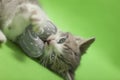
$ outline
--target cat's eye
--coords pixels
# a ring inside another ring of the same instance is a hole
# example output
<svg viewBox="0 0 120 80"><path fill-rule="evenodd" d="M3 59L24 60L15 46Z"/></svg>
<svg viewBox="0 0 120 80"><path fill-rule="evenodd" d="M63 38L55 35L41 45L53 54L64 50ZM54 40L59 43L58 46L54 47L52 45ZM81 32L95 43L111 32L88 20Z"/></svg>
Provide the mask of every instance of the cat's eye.
<svg viewBox="0 0 120 80"><path fill-rule="evenodd" d="M66 38L61 38L57 43L61 44L65 42Z"/></svg>

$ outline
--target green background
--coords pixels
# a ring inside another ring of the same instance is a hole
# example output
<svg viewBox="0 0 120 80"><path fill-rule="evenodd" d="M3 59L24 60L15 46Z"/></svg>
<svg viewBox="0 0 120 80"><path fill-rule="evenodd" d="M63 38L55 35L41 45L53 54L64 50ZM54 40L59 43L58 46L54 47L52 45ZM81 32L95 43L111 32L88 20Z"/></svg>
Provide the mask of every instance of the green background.
<svg viewBox="0 0 120 80"><path fill-rule="evenodd" d="M60 29L64 31L68 31L78 36L82 36L86 38L93 36L95 36L96 40L94 44L88 49L87 54L86 54L82 57L81 66L77 69L76 73L75 80L120 80L120 50L119 52L120 46L120 35L119 37L120 31L120 0L41 0L41 4L47 14L52 20ZM10 42L7 42L7 44L3 44L0 48L0 80L62 80L62 79L48 70L26 56L17 46Z"/></svg>

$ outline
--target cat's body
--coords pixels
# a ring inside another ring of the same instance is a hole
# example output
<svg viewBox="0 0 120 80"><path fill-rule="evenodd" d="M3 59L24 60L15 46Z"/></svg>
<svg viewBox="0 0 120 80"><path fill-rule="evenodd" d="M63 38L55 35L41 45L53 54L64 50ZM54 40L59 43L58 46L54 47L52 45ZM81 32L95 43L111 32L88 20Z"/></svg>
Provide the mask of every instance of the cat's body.
<svg viewBox="0 0 120 80"><path fill-rule="evenodd" d="M42 25L42 22L46 21L44 20L48 20L48 19L38 4L38 1L36 0L0 0L0 17L1 15L0 19L0 23L1 21L0 27L4 33L7 37L9 39L13 41L17 38L16 37L20 35L25 29L29 24L31 24L36 25L34 26L36 30L37 28L36 26L41 25ZM4 35L2 34L0 34L0 35ZM4 36L3 38L5 38ZM1 39L0 41L2 41Z"/></svg>
<svg viewBox="0 0 120 80"><path fill-rule="evenodd" d="M28 42L32 40L36 45L38 40L40 43L41 39L40 41L39 39L44 36L38 34L39 33L43 33L43 35L47 32L44 28L47 25L49 27L53 26L53 24L49 23L49 18L47 17L39 6L37 0L0 0L0 29L1 27L0 34L0 42L4 42L6 41L6 37L11 40L16 42L16 41L20 35L21 36L24 31L29 24L32 24L32 32L36 32L34 33L40 38L36 41L35 42L34 35L23 33L29 37L29 41L26 39L26 36L24 36L23 42L27 42L27 44L25 43L23 43L27 46L21 46L23 48L25 47L24 51L25 50L26 50L28 45L30 47L29 52L35 52L36 50L33 49L37 49L38 52L39 51L39 47L37 46L42 46L39 44L33 48L31 46L31 42ZM66 80L74 80L74 73L80 63L81 56L85 53L87 48L93 43L95 39L93 38L85 40L87 39L85 39L76 37L69 33L57 31L57 33L56 34L52 34L47 37L46 38L42 43L44 42L43 54L41 56L37 57L42 65L59 74ZM20 38L20 41L21 41L22 38ZM22 44L20 43L19 45L19 46ZM29 27L28 30L29 32ZM45 30L46 32L43 31ZM31 34L31 31L30 32Z"/></svg>

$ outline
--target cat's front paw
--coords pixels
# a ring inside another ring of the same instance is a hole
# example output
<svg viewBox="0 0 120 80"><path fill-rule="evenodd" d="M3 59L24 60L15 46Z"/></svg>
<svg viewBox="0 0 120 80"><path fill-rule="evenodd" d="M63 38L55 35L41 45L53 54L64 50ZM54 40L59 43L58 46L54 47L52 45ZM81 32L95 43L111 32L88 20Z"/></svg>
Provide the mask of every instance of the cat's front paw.
<svg viewBox="0 0 120 80"><path fill-rule="evenodd" d="M4 34L0 31L0 44L5 43L7 40Z"/></svg>
<svg viewBox="0 0 120 80"><path fill-rule="evenodd" d="M33 31L37 33L43 33L44 31L44 27L43 29L44 26L43 25L45 20L42 18L40 12L36 10L32 11L32 14L30 18L31 23L33 26Z"/></svg>

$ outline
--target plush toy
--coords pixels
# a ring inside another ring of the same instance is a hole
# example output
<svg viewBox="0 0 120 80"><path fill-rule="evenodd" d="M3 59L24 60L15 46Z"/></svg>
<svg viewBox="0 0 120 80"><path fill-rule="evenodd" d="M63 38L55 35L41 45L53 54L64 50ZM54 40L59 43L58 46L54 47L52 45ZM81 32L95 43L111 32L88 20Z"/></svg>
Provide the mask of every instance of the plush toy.
<svg viewBox="0 0 120 80"><path fill-rule="evenodd" d="M46 21L42 26L43 30L43 32L39 32L39 28L37 32L36 33L33 29L33 25L29 25L23 33L19 36L17 38L15 42L20 46L27 55L33 58L37 58L41 56L43 54L44 42L49 36L56 33L57 31L57 29L55 25L50 21Z"/></svg>

